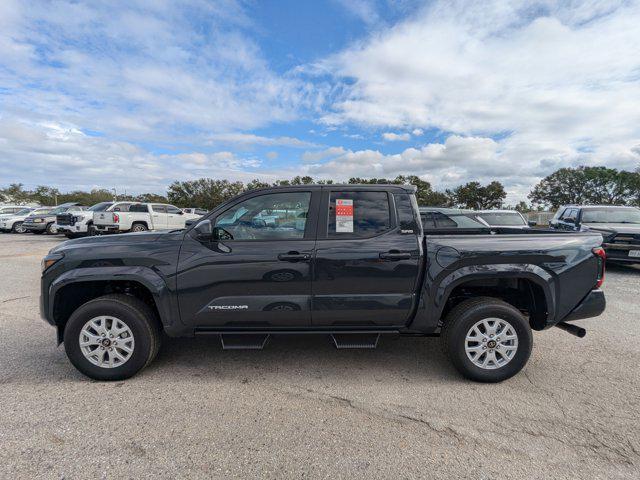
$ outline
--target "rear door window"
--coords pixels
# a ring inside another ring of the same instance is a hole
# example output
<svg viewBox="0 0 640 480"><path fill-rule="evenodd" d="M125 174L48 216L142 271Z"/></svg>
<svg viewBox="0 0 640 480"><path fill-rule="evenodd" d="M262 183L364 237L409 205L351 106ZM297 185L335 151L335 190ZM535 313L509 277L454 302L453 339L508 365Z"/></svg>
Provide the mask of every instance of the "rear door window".
<svg viewBox="0 0 640 480"><path fill-rule="evenodd" d="M149 212L148 205L146 204L132 204L129 208L129 212L138 213L147 213Z"/></svg>
<svg viewBox="0 0 640 480"><path fill-rule="evenodd" d="M387 192L348 191L340 192L335 191L330 193L329 203L328 238L366 238L375 236L392 229L389 198Z"/></svg>

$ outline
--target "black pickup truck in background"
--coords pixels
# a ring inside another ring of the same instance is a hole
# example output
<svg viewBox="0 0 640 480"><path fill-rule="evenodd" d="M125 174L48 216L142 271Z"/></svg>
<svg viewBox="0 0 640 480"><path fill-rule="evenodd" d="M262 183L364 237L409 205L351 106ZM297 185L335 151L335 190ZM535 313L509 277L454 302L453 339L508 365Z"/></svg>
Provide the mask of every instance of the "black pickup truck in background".
<svg viewBox="0 0 640 480"><path fill-rule="evenodd" d="M603 246L606 252L608 262L640 263L640 209L636 207L623 206L595 205L589 206L567 205L560 208L550 222L550 228L566 231L588 231L602 234L604 241Z"/></svg>
<svg viewBox="0 0 640 480"><path fill-rule="evenodd" d="M224 348L262 348L271 334L330 334L337 348L375 347L381 334L440 336L448 357L461 373L472 380L494 382L511 377L526 365L533 345L533 331L557 326L580 337L585 330L567 322L599 315L606 308L603 292L599 289L604 277L604 255L599 234L481 228L423 233L413 187L393 185L301 185L250 191L219 206L200 221L182 230L85 238L61 243L44 258L41 285L41 311L44 319L56 328L70 360L79 370L93 379L112 380L130 377L154 360L164 331L168 336L219 335Z"/></svg>

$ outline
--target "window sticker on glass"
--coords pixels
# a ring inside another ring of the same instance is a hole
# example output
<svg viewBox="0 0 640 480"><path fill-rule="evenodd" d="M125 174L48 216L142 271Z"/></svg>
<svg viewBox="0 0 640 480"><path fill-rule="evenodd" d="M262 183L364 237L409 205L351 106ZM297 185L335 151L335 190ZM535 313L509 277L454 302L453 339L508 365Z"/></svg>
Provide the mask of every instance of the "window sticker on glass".
<svg viewBox="0 0 640 480"><path fill-rule="evenodd" d="M353 204L353 200L349 199L336 199L336 232L341 233L354 233L353 218L354 209Z"/></svg>

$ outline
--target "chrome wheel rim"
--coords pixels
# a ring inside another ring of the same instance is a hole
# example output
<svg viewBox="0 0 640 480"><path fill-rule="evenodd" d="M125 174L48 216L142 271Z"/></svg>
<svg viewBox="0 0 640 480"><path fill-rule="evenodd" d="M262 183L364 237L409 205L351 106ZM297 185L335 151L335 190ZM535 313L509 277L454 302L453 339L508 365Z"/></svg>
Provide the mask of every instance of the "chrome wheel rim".
<svg viewBox="0 0 640 480"><path fill-rule="evenodd" d="M116 317L108 316L100 316L93 318L86 323L80 332L79 339L79 343L82 353L87 360L98 367L105 368L115 368L124 365L131 357L134 351L135 343L134 337L130 328L123 322Z"/></svg>
<svg viewBox="0 0 640 480"><path fill-rule="evenodd" d="M21 225L23 224L18 224L17 226L16 224L15 231L18 233L24 233L26 232L26 228Z"/></svg>
<svg viewBox="0 0 640 480"><path fill-rule="evenodd" d="M491 370L501 368L507 364L515 357L518 346L518 337L516 332L512 325L504 319L494 318L486 318L475 323L468 331L465 340L465 348L466 354L470 361L479 368Z"/></svg>

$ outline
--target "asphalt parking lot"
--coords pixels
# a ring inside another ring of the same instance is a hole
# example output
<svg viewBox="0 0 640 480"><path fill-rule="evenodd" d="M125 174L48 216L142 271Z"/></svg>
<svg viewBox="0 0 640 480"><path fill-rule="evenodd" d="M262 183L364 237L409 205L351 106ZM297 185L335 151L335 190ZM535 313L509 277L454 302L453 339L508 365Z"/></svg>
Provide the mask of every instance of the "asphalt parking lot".
<svg viewBox="0 0 640 480"><path fill-rule="evenodd" d="M581 322L588 330L587 338L579 339L557 329L535 334L533 355L523 373L496 386L465 382L441 355L438 338L383 338L377 350L335 350L327 338L276 338L262 351L223 351L215 338L167 340L155 362L135 378L117 383L93 382L79 374L67 360L62 347L55 347L55 331L38 317L40 258L62 239L44 236L0 234L0 478L8 478L418 478L640 478L640 267L610 267L605 285L609 307L602 317Z"/></svg>

